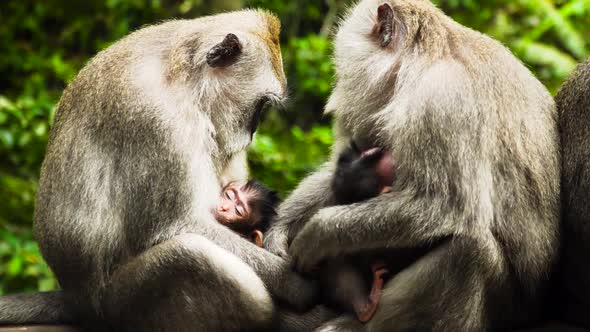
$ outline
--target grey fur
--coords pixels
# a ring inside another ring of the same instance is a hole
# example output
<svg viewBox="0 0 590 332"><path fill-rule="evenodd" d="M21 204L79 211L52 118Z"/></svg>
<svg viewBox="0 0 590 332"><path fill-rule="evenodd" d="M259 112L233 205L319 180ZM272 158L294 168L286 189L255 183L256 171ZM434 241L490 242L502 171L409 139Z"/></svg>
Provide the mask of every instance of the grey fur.
<svg viewBox="0 0 590 332"><path fill-rule="evenodd" d="M426 0L361 0L350 12L340 26L335 42L336 85L325 110L335 116L336 141L331 160L319 171L303 181L279 209L278 224L267 236L267 247L283 256L290 256L298 270L310 271L322 260L378 249L416 248L444 239L448 240L398 274L385 285L377 314L363 329L370 331L483 331L524 326L540 319L541 305L559 248L559 160L557 118L553 99L543 85L499 42L457 24ZM347 206L330 206L329 182L336 158L350 139L366 143L364 147L379 146L392 153L397 167L393 192ZM375 29L377 7L387 2L394 11L394 41L383 48ZM347 330L353 322L343 319L325 326L325 330Z"/></svg>
<svg viewBox="0 0 590 332"><path fill-rule="evenodd" d="M64 294L58 290L53 292L49 292L11 295L0 297L0 325L11 324L39 324L59 322L72 322L74 319L68 312L65 307L65 303Z"/></svg>
<svg viewBox="0 0 590 332"><path fill-rule="evenodd" d="M295 332L316 331L317 328L331 319L335 319L338 315L337 313L322 305L318 305L311 310L303 313L299 313L285 310L281 311L279 315L279 322L278 330L282 332Z"/></svg>
<svg viewBox="0 0 590 332"><path fill-rule="evenodd" d="M310 306L316 288L291 270L284 260L250 243L216 221L211 213L222 185L228 181L246 178L244 151L250 143L261 100L282 100L286 91L278 43L279 21L268 12L249 10L190 20L179 20L144 28L126 37L93 58L66 89L59 103L42 169L35 213L34 231L44 257L55 273L67 299L64 311L71 313L87 327L98 330L135 331L245 331L271 328L278 314L270 296L299 309ZM208 66L206 59L208 52L230 34L240 39L242 51L234 61ZM26 321L27 317L10 314L17 309L12 301L0 313L0 320ZM60 316L49 313L46 320L60 320ZM30 320L40 315L24 312Z"/></svg>
<svg viewBox="0 0 590 332"><path fill-rule="evenodd" d="M562 297L558 302L558 309L567 321L590 328L590 318L588 314L590 307L590 268L587 261L590 250L590 206L588 202L590 195L590 136L589 132L590 120L590 59L579 66L568 81L562 87L556 97L556 102L560 117L560 126L562 145L562 179L563 233L564 243L561 267L561 278L557 293Z"/></svg>

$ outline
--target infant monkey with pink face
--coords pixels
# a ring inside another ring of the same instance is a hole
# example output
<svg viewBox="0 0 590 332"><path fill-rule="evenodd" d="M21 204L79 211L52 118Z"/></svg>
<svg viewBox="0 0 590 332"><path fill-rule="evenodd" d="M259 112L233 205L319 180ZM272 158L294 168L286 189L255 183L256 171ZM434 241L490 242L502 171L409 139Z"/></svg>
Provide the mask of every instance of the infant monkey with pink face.
<svg viewBox="0 0 590 332"><path fill-rule="evenodd" d="M382 260L376 255L365 255L360 258L341 258L331 261L322 268L319 275L324 291L324 298L328 303L340 309L355 314L360 321L365 322L370 320L377 309L381 290L387 276L391 270L388 263ZM362 201L391 191L394 180L394 163L391 154L379 148L370 148L362 150L352 141L350 146L341 153L332 182L332 189L335 199L335 204L350 204ZM255 180L244 182L231 182L223 188L218 206L214 212L217 221L261 247L263 246L263 235L276 215L275 208L278 202L278 197L276 193Z"/></svg>
<svg viewBox="0 0 590 332"><path fill-rule="evenodd" d="M258 246L263 247L263 233L269 228L271 221L276 215L275 209L279 200L276 192L271 190L256 180L250 180L246 182L242 181L231 182L222 189L219 203L213 213L217 221L249 240Z"/></svg>

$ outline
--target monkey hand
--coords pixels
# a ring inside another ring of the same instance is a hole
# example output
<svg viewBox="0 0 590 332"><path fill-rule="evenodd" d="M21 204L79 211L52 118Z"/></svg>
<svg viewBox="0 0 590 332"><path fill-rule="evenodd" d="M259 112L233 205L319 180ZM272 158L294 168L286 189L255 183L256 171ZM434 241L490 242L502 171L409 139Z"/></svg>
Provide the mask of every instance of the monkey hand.
<svg viewBox="0 0 590 332"><path fill-rule="evenodd" d="M290 257L288 253L288 241L287 234L283 230L278 227L271 227L271 229L266 233L264 243L264 248L270 252L282 258L287 261L290 261Z"/></svg>
<svg viewBox="0 0 590 332"><path fill-rule="evenodd" d="M337 256L332 250L335 246L331 239L333 234L326 232L325 223L329 223L328 215L332 215L334 209L339 207L329 207L318 211L296 236L289 248L289 253L291 257L291 261L296 270L303 273L310 273L314 271L321 262L329 258Z"/></svg>
<svg viewBox="0 0 590 332"><path fill-rule="evenodd" d="M319 297L319 289L317 283L311 280L306 279L292 270L289 265L286 264L284 272L280 278L279 277L278 293L274 295L281 299L285 303L289 305L298 312L303 312L309 309L313 306L317 304Z"/></svg>

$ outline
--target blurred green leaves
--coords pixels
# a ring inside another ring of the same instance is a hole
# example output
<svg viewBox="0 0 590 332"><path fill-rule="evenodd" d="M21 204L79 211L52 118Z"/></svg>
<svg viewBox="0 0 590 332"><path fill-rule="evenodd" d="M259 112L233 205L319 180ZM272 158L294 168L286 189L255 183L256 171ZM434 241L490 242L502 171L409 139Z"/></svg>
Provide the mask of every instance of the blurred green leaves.
<svg viewBox="0 0 590 332"><path fill-rule="evenodd" d="M36 243L31 241L23 241L21 234L5 230L0 230L0 263L0 274L3 278L0 284L0 295L16 291L34 291L39 290L43 291L55 289L57 284L46 264L42 260L39 254L39 250Z"/></svg>
<svg viewBox="0 0 590 332"><path fill-rule="evenodd" d="M285 111L270 111L256 136L249 156L252 175L286 195L306 175L327 159L332 141L329 118L323 116L323 108L329 94L334 74L331 59L332 48L330 38L340 15L351 1L345 0L91 0L83 1L51 0L5 0L0 3L0 123L0 294L29 290L49 290L57 286L52 274L41 259L31 234L33 207L39 172L56 103L63 89L89 58L126 34L145 25L173 18L189 18L242 7L265 8L277 13L282 22L283 30L281 37L284 63L290 86L290 100ZM578 62L588 57L590 47L590 0L434 0L440 8L461 23L503 41L554 93Z"/></svg>
<svg viewBox="0 0 590 332"><path fill-rule="evenodd" d="M306 175L315 169L322 162L327 159L332 141L332 135L330 126L314 126L307 132L296 126L289 128L283 125L267 126L256 136L249 155L252 176L269 186L278 190L283 197Z"/></svg>
<svg viewBox="0 0 590 332"><path fill-rule="evenodd" d="M333 74L333 67L330 60L331 50L331 44L327 37L314 35L310 35L303 38L294 38L290 40L287 48L291 53L286 57L290 62L294 63L293 70L299 82L298 91L306 95L310 94L318 97L325 98L329 93L331 86ZM291 60L290 56L294 57Z"/></svg>
<svg viewBox="0 0 590 332"><path fill-rule="evenodd" d="M590 50L590 0L519 0L515 1L499 0L484 1L461 0L440 0L436 2L445 12L449 13L459 22L489 35L503 42L543 81L550 91L554 93L575 67L575 65L588 57Z"/></svg>

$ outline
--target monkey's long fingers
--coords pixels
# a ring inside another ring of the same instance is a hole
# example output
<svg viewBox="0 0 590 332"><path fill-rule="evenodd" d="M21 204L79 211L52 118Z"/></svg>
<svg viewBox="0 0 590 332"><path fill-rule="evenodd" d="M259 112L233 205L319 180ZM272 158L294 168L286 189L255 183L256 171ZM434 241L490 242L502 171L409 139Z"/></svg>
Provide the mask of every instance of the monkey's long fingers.
<svg viewBox="0 0 590 332"><path fill-rule="evenodd" d="M376 260L371 264L370 268L374 275L374 278L381 277L383 274L388 273L387 264L382 260Z"/></svg>

